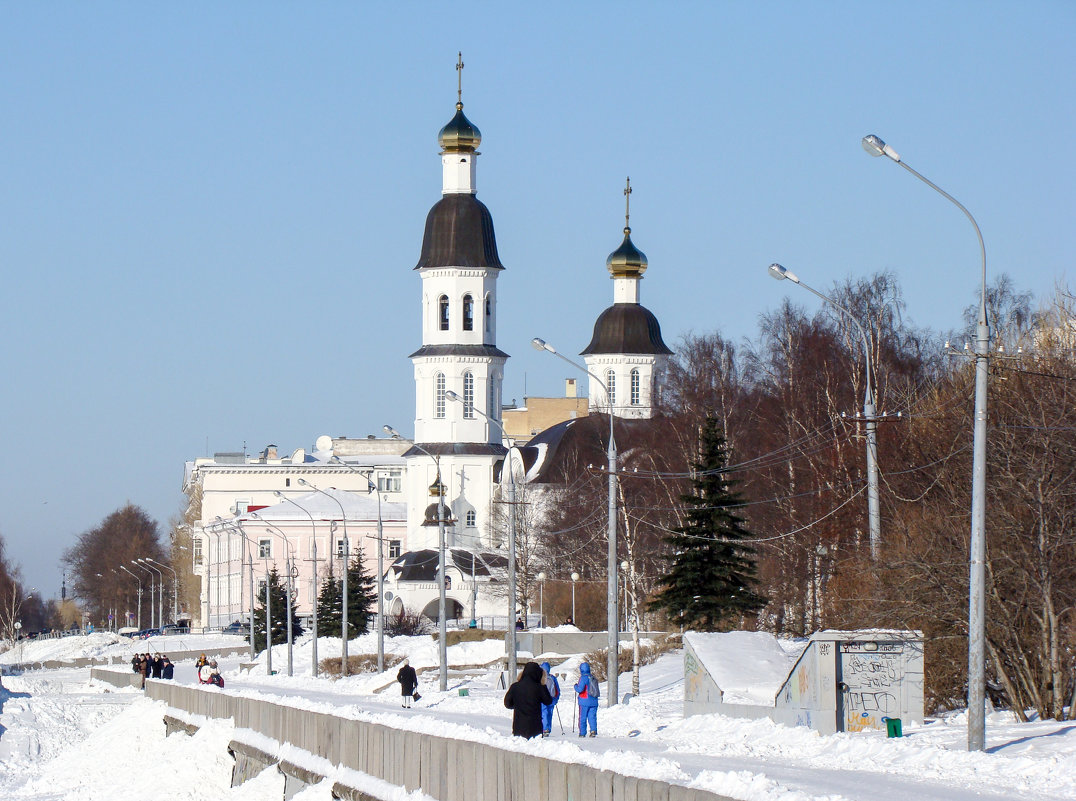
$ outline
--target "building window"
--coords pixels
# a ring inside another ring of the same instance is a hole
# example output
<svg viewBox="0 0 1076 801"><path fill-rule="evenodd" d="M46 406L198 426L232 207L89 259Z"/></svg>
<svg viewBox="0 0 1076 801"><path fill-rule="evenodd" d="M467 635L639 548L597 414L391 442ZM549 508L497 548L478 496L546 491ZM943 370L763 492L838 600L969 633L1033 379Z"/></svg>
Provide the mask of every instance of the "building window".
<svg viewBox="0 0 1076 801"><path fill-rule="evenodd" d="M489 416L495 420L499 420L500 416L498 412L496 386L496 381L492 375L489 382L488 400L487 398L488 409L487 412Z"/></svg>
<svg viewBox="0 0 1076 801"><path fill-rule="evenodd" d="M641 401L641 382L639 368L634 368L630 374L630 399L631 405L636 406L640 405Z"/></svg>
<svg viewBox="0 0 1076 801"><path fill-rule="evenodd" d="M492 307L491 298L488 294L485 298L485 333L491 333L491 327Z"/></svg>
<svg viewBox="0 0 1076 801"><path fill-rule="evenodd" d="M196 537L192 539L193 551L193 561L195 565L202 563L203 555L203 542L201 537Z"/></svg>
<svg viewBox="0 0 1076 801"><path fill-rule="evenodd" d="M616 381L615 372L610 368L606 373L606 381L609 404L611 408L616 402Z"/></svg>
<svg viewBox="0 0 1076 801"><path fill-rule="evenodd" d="M388 555L390 559L398 558L401 554L401 540L389 540L389 551Z"/></svg>
<svg viewBox="0 0 1076 801"><path fill-rule="evenodd" d="M476 514L474 510L468 510L466 514L465 523L466 521L466 527L470 528L474 528L476 525Z"/></svg>
<svg viewBox="0 0 1076 801"><path fill-rule="evenodd" d="M336 540L336 558L342 558L346 556L346 552L345 541L342 537Z"/></svg>
<svg viewBox="0 0 1076 801"><path fill-rule="evenodd" d="M463 297L463 331L472 331L474 319L473 300L472 295L468 294Z"/></svg>
<svg viewBox="0 0 1076 801"><path fill-rule="evenodd" d="M391 471L378 474L377 479L377 487L379 492L397 493L401 491L402 481L402 476L400 471Z"/></svg>
<svg viewBox="0 0 1076 801"><path fill-rule="evenodd" d="M437 373L435 377L435 417L442 420L446 415L446 381L444 373Z"/></svg>
<svg viewBox="0 0 1076 801"><path fill-rule="evenodd" d="M259 599L265 599L266 583L266 579L258 579L257 584L257 591L256 593Z"/></svg>
<svg viewBox="0 0 1076 801"><path fill-rule="evenodd" d="M267 559L272 557L271 548L271 539L259 539L258 558L261 559Z"/></svg>
<svg viewBox="0 0 1076 801"><path fill-rule="evenodd" d="M445 294L439 297L439 329L443 331L449 330L449 299Z"/></svg>
<svg viewBox="0 0 1076 801"><path fill-rule="evenodd" d="M472 373L468 371L464 373L463 380L463 416L466 420L475 418L474 403L474 378Z"/></svg>

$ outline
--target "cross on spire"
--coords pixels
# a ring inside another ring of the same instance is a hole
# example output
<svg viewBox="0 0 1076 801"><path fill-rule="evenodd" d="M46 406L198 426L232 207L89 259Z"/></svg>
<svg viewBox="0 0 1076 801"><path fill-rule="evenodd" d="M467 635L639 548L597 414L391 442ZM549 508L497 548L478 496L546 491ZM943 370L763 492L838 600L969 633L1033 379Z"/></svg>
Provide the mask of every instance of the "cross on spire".
<svg viewBox="0 0 1076 801"><path fill-rule="evenodd" d="M629 223L630 219L630 195L633 191L630 184L630 175L626 181L626 188L622 191L626 199L625 222L625 233L630 233L630 227Z"/></svg>
<svg viewBox="0 0 1076 801"><path fill-rule="evenodd" d="M458 53L458 59L456 67L456 70L458 74L458 104L462 109L462 71L464 67L464 64L462 60L462 54L460 50Z"/></svg>

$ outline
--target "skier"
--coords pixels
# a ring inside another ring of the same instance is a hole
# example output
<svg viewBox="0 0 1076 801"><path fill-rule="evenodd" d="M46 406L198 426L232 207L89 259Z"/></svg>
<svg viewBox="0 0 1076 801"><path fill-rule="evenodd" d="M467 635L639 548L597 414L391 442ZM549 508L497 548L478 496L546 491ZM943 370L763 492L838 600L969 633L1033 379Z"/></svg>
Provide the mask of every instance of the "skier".
<svg viewBox="0 0 1076 801"><path fill-rule="evenodd" d="M597 681L592 677L589 662L581 662L580 667L580 680L574 685L574 689L577 694L579 718L579 737L588 736L587 728L589 723L589 736L593 737L597 735L596 713L600 694Z"/></svg>
<svg viewBox="0 0 1076 801"><path fill-rule="evenodd" d="M547 704L552 704L552 699L545 684L546 678L541 667L536 662L528 662L524 667L518 680L510 686L504 698L505 707L513 710L513 719L512 732L514 736L521 736L529 739L543 734L543 707Z"/></svg>
<svg viewBox="0 0 1076 801"><path fill-rule="evenodd" d="M415 669L409 665L409 659L405 658L397 675L397 681L401 684L402 706L405 708L411 708L412 697L418 699L417 688L417 675Z"/></svg>
<svg viewBox="0 0 1076 801"><path fill-rule="evenodd" d="M543 662L541 666L545 676L545 681L546 687L552 700L551 704L543 704L542 709L542 737L548 737L551 732L551 724L556 704L558 703L560 695L559 683L554 674L551 673L550 662Z"/></svg>

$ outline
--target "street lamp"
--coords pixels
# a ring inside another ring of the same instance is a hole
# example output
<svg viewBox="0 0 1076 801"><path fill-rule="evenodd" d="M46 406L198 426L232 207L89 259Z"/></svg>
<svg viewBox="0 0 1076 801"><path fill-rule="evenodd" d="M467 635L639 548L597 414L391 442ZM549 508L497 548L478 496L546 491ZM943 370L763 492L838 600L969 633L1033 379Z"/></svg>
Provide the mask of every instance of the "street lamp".
<svg viewBox="0 0 1076 801"><path fill-rule="evenodd" d="M142 592L142 583L140 577L121 564L117 567L135 578L138 584L138 588L137 599L138 599L136 625L139 631L141 631L141 614Z"/></svg>
<svg viewBox="0 0 1076 801"><path fill-rule="evenodd" d="M250 597L248 611L248 628L250 655L251 662L255 659L256 652L255 643L254 619L255 592L253 562L253 543L247 535L238 519L234 519L228 525L234 526L235 531L239 534L247 548L247 554L249 574L249 593ZM240 608L242 608L242 591L240 587Z"/></svg>
<svg viewBox="0 0 1076 801"><path fill-rule="evenodd" d="M150 604L150 627L151 629L155 627L154 620L154 607L153 603L154 585L153 576L154 578L154 572L147 567L141 564L137 560L131 559L130 563L136 566L136 567L149 573L151 577L150 582L149 596Z"/></svg>
<svg viewBox="0 0 1076 801"><path fill-rule="evenodd" d="M438 494L438 542L439 588L439 618L438 622L439 634L439 688L442 692L447 691L447 633L446 610L446 557L445 510L444 501L445 487L442 481L438 455L434 455L414 441L413 446L434 460L436 471L436 483ZM402 439L400 433L388 425L384 425L383 430L395 439Z"/></svg>
<svg viewBox="0 0 1076 801"><path fill-rule="evenodd" d="M370 475L344 462L338 457L334 455L330 460L341 466L366 478L368 485L368 491L376 493L378 508L378 519L377 550L378 572L377 580L378 596L377 638L378 646L377 657L378 673L384 672L384 594L383 581L384 577L383 562L383 526L381 504L381 495ZM347 652L345 643L344 656L346 666ZM344 595L346 601L347 591L345 582L344 589ZM345 541L347 536L345 530Z"/></svg>
<svg viewBox="0 0 1076 801"><path fill-rule="evenodd" d="M250 512L250 516L264 523L268 529L277 536L283 539L286 545L285 562L287 575L286 596L286 623L288 651L287 670L289 677L293 675L293 603L294 587L293 583L292 544L284 532L276 526L268 522L256 512ZM267 632L271 629L271 623L268 603L267 601L266 614L266 624ZM268 579L267 574L267 599L269 598ZM271 641L267 633L267 643Z"/></svg>
<svg viewBox="0 0 1076 801"><path fill-rule="evenodd" d="M616 489L617 453L613 434L614 414L612 395L607 384L585 367L564 356L541 338L533 338L532 345L535 349L548 352L588 375L599 384L605 392L609 407L609 431L607 453L608 491L608 510L607 533L608 544L607 567L607 612L608 646L607 674L608 678L607 703L610 707L618 703L619 641L617 575L617 512Z"/></svg>
<svg viewBox="0 0 1076 801"><path fill-rule="evenodd" d="M153 565L149 559L145 558L137 558L140 564L157 573L159 578L158 587L158 612L157 623L158 627L163 626L163 611L164 589L164 583L163 572ZM152 591L151 593L151 608L152 606Z"/></svg>
<svg viewBox="0 0 1076 801"><path fill-rule="evenodd" d="M572 583L572 624L578 626L576 619L575 586L580 577L579 573L573 571L570 576Z"/></svg>
<svg viewBox="0 0 1076 801"><path fill-rule="evenodd" d="M311 489L335 502L340 509L344 535L344 562L342 572L341 645L342 649L341 676L348 677L348 640L349 636L348 621L348 604L349 540L347 531L346 514L342 502L336 497L318 488L302 478L298 478L298 483ZM330 543L330 560L333 549L332 543Z"/></svg>
<svg viewBox="0 0 1076 801"><path fill-rule="evenodd" d="M159 566L172 572L174 577L173 604L173 623L178 623L179 616L178 607L178 575L176 571L169 566L147 557L145 560Z"/></svg>
<svg viewBox="0 0 1076 801"><path fill-rule="evenodd" d="M769 266L769 275L779 281L787 279L800 286L831 305L846 316L857 328L863 342L866 375L863 408L867 448L866 459L868 482L868 513L870 554L873 562L879 557L880 540L879 475L877 456L877 429L876 402L872 378L873 373L870 343L864 328L848 309L830 297L819 292L801 281L796 274L788 270L779 264L774 263Z"/></svg>
<svg viewBox="0 0 1076 801"><path fill-rule="evenodd" d="M868 135L862 139L863 148L872 156L886 156L958 207L973 225L978 240L981 257L981 293L974 354L976 369L974 407L973 462L969 567L969 591L968 750L976 751L985 749L985 561L986 557L985 524L986 499L987 385L990 334L986 308L986 253L981 231L973 216L959 201L903 162L895 150L875 135Z"/></svg>
<svg viewBox="0 0 1076 801"><path fill-rule="evenodd" d="M545 627L546 624L544 618L544 582L546 578L546 574L543 572L539 572L537 578L539 582L540 594L540 616L541 626Z"/></svg>
<svg viewBox="0 0 1076 801"><path fill-rule="evenodd" d="M318 677L318 662L317 649L318 631L317 608L317 561L317 530L313 516L307 509L279 491L274 491L275 496L295 506L305 513L310 519L312 530L312 563L313 561L311 588L312 622L312 677Z"/></svg>
<svg viewBox="0 0 1076 801"><path fill-rule="evenodd" d="M502 424L487 413L470 404L470 409L498 427L503 438L511 444L506 458L509 472L508 557L508 615L507 619L508 639L508 674L513 677L517 675L517 630L514 622L516 617L516 492L514 462L512 456L515 449L506 433ZM464 399L451 390L444 393L447 399L464 403Z"/></svg>
<svg viewBox="0 0 1076 801"><path fill-rule="evenodd" d="M224 561L227 571L227 579L225 583L226 591L226 619L224 625L232 623L232 607L231 571L232 555L231 542L232 534L227 522L218 514L216 517L217 555L220 563L221 534L227 533L223 540L226 552ZM218 623L219 617L221 574L222 570L218 564L217 578Z"/></svg>

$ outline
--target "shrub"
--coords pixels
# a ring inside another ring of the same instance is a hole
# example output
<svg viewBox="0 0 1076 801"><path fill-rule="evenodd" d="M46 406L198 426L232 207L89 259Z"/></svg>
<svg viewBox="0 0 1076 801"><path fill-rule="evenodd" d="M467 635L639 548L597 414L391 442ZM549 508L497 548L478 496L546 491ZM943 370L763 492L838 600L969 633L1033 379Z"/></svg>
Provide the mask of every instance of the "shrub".
<svg viewBox="0 0 1076 801"><path fill-rule="evenodd" d="M662 655L682 647L682 642L679 634L673 634L657 640L651 639L646 643L640 642L640 666L647 665L654 662ZM608 648L598 650L585 654L585 660L590 663L592 674L598 682L607 680L607 662ZM630 642L621 641L618 656L618 668L620 675L629 672L633 669L633 650Z"/></svg>

